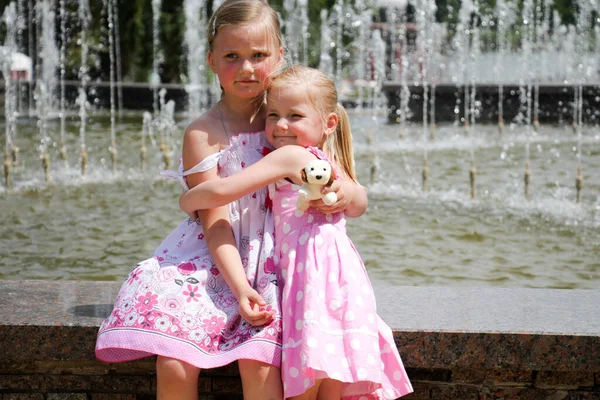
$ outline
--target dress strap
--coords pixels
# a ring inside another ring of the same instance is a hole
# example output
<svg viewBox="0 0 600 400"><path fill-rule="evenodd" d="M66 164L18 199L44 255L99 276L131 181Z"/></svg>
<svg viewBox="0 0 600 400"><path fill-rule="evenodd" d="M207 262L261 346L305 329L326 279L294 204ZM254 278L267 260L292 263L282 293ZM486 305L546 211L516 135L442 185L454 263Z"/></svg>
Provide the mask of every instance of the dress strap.
<svg viewBox="0 0 600 400"><path fill-rule="evenodd" d="M335 163L330 160L329 159L326 153L316 147L310 146L308 146L305 148L319 159L329 162L332 167L335 179L338 179L339 177Z"/></svg>
<svg viewBox="0 0 600 400"><path fill-rule="evenodd" d="M193 167L186 171L183 170L183 164L180 158L180 161L178 171L166 170L161 171L161 176L169 178L176 179L181 183L185 190L188 190L189 188L185 179L185 176L199 172L204 172L216 166L224 150L222 150L208 156Z"/></svg>

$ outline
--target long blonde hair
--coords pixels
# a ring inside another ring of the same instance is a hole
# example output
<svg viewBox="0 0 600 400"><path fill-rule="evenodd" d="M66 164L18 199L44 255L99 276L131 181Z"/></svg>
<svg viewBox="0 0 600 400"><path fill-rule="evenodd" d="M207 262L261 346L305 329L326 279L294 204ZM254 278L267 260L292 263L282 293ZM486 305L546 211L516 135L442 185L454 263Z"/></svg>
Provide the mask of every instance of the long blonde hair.
<svg viewBox="0 0 600 400"><path fill-rule="evenodd" d="M258 24L265 27L270 37L273 41L273 45L277 48L283 47L283 43L280 24L277 14L274 9L270 6L266 0L225 0L213 13L206 28L206 34L209 46L209 50L212 50L213 43L217 35L220 28L224 26L236 26L254 24Z"/></svg>
<svg viewBox="0 0 600 400"><path fill-rule="evenodd" d="M348 116L344 108L338 101L338 94L334 81L326 74L316 69L299 65L293 65L282 73L274 77L268 90L278 87L292 87L302 84L306 87L308 98L315 110L319 112L325 123L327 116L331 113L337 114L338 120L335 134L330 134L324 142L320 143L320 147L328 156L332 160L339 164L345 174L354 181L358 183L355 172L355 166L353 150L351 129Z"/></svg>

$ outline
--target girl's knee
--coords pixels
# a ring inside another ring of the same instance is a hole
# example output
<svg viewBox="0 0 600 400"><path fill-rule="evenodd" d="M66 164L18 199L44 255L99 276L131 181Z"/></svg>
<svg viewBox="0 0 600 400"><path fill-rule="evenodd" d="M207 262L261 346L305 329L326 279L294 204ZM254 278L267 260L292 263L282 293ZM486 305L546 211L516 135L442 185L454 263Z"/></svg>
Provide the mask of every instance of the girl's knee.
<svg viewBox="0 0 600 400"><path fill-rule="evenodd" d="M247 375L252 375L261 376L266 378L270 376L276 375L276 377L280 378L280 372L278 368L270 364L259 361L246 359L239 359L238 362L238 366L240 371L240 375L243 377Z"/></svg>
<svg viewBox="0 0 600 400"><path fill-rule="evenodd" d="M237 361L241 377L244 394L244 399L257 399L280 400L283 398L283 394L280 371L277 367L263 362L245 359L242 359Z"/></svg>
<svg viewBox="0 0 600 400"><path fill-rule="evenodd" d="M183 382L197 379L200 371L200 369L180 360L162 356L158 356L156 366L157 375L170 380Z"/></svg>
<svg viewBox="0 0 600 400"><path fill-rule="evenodd" d="M340 400L342 396L343 388L343 382L336 380L327 378L329 379L323 379L319 387L317 396L317 400Z"/></svg>

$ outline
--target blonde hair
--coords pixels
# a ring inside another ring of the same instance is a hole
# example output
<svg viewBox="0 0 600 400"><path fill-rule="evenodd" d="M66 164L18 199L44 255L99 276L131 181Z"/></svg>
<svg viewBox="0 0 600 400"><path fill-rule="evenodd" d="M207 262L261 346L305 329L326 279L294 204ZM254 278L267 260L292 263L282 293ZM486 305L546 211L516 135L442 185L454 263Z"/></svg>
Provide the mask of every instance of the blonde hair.
<svg viewBox="0 0 600 400"><path fill-rule="evenodd" d="M338 94L334 81L326 74L316 69L299 65L294 65L275 77L274 77L268 89L295 86L301 84L305 85L309 101L315 110L319 112L324 122L330 113L335 113L338 117L338 122L335 134L329 135L325 141L320 144L321 149L333 160L340 165L346 175L358 183L355 172L351 129L348 115L343 107L338 101Z"/></svg>
<svg viewBox="0 0 600 400"><path fill-rule="evenodd" d="M259 28L263 26L273 42L272 44L277 48L283 47L283 43L279 19L277 14L274 9L270 6L266 0L225 0L213 13L208 23L206 30L207 38L210 50L212 50L213 43L221 27L228 26L235 26L257 24Z"/></svg>

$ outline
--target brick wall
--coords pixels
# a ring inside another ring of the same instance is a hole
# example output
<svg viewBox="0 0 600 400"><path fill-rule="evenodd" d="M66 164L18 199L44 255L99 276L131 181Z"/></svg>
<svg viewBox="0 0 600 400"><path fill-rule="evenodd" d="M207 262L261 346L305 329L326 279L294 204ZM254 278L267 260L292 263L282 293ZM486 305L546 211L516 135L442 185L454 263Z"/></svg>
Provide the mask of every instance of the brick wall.
<svg viewBox="0 0 600 400"><path fill-rule="evenodd" d="M465 289L393 288L388 291L376 290L382 316L394 329L394 337L416 392L402 399L473 400L564 400L600 400L600 291L512 291L483 289L474 293ZM0 281L0 400L148 400L156 398L155 357L126 363L106 364L95 360L94 349L97 329L101 321L110 311L119 284L99 282L62 282ZM201 372L198 389L200 400L241 400L241 383L237 367L234 363L225 367ZM532 308L547 326L544 332L529 317L516 321L523 327L522 334L500 317L508 313L520 315L516 303L527 309ZM482 309L469 308L473 297L480 303L483 295L488 297ZM476 318L488 325L477 330L473 324ZM568 315L563 326L556 322L562 318L561 306ZM434 324L420 316L427 309ZM549 301L556 301L545 316L544 311ZM394 309L403 318L395 318L387 309Z"/></svg>
<svg viewBox="0 0 600 400"><path fill-rule="evenodd" d="M155 399L156 381L154 370L155 357L142 360L119 364L105 364L94 361L88 362L35 362L28 364L2 364L0 371L0 400L146 400ZM561 400L587 400L600 399L600 375L596 373L545 371L512 371L500 369L485 370L408 368L408 372L416 392L403 398L409 400L433 399L440 400L544 399ZM198 386L199 400L242 400L242 390L236 363L227 366L202 372Z"/></svg>

